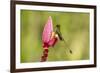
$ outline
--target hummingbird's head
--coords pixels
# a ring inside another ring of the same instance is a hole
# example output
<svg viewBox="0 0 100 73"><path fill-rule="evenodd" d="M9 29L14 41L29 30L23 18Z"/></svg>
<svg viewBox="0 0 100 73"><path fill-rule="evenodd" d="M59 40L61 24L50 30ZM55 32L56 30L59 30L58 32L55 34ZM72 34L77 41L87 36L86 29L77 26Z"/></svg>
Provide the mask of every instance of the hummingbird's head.
<svg viewBox="0 0 100 73"><path fill-rule="evenodd" d="M56 27L60 28L60 25L58 24L57 23Z"/></svg>

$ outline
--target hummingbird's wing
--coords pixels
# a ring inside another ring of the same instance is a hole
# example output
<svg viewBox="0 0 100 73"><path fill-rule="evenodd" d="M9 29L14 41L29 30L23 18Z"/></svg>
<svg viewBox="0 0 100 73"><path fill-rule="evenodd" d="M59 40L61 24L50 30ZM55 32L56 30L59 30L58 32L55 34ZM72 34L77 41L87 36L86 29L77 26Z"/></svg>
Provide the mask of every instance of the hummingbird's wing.
<svg viewBox="0 0 100 73"><path fill-rule="evenodd" d="M50 15L49 17L46 24L45 24L42 36L42 41L46 43L50 40L51 34L53 32L53 28L52 19Z"/></svg>

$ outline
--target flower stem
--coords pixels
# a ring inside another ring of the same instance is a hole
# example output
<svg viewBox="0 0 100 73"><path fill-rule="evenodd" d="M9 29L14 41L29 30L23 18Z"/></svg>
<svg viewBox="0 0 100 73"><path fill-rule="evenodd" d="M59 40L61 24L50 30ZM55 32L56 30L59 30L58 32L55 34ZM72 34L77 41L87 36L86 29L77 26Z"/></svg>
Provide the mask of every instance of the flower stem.
<svg viewBox="0 0 100 73"><path fill-rule="evenodd" d="M48 53L48 49L44 49L43 54L41 58L41 62L43 62L47 61Z"/></svg>

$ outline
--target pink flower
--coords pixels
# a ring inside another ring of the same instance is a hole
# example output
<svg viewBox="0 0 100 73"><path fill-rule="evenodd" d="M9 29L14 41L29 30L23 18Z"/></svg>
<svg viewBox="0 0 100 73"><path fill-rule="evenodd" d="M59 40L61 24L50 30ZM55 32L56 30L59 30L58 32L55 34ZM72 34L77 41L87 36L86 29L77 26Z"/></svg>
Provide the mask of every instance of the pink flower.
<svg viewBox="0 0 100 73"><path fill-rule="evenodd" d="M42 34L43 48L46 49L44 48L49 48L50 46L54 46L57 41L57 37L54 35L56 35L54 31L53 33L53 25L51 16L50 15L44 27L43 34Z"/></svg>
<svg viewBox="0 0 100 73"><path fill-rule="evenodd" d="M43 48L44 48L43 55L41 57L41 62L42 62L46 61L48 56L48 50L49 52L48 48L51 46L54 46L58 39L56 36L55 32L53 32L53 28L52 19L50 15L44 27L43 33L42 36Z"/></svg>

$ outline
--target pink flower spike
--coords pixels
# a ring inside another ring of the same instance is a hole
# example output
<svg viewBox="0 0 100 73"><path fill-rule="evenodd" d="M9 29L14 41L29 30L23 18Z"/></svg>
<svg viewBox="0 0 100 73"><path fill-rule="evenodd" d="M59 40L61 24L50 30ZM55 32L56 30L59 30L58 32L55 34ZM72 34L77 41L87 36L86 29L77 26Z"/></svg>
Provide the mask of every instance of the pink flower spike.
<svg viewBox="0 0 100 73"><path fill-rule="evenodd" d="M50 15L44 27L43 34L42 35L42 39L43 43L48 43L51 37L51 33L53 32L53 28L52 19Z"/></svg>

